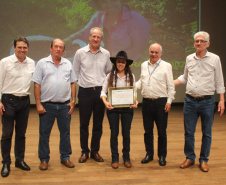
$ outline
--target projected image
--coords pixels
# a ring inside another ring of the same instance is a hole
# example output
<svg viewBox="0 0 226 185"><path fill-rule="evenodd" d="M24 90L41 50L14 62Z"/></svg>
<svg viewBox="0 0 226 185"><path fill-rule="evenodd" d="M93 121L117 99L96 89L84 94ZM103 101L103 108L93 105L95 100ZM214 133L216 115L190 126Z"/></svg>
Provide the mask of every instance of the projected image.
<svg viewBox="0 0 226 185"><path fill-rule="evenodd" d="M64 40L66 44L66 50L64 56L72 61L76 50L88 44L89 32L92 27L101 27L104 31L104 37L101 45L111 53L114 57L119 50L125 50L134 61L131 67L137 79L139 79L141 63L149 58L148 51L150 44L157 42L163 46L163 53L162 58L173 65L174 75L175 78L182 74L186 56L194 51L192 38L198 27L198 0L192 0L113 0L40 0L2 0L0 9L1 29L1 48L0 59L13 53L12 46L12 42L15 37L19 35L26 36L30 42L30 46L28 56L36 61L50 54L49 48L51 40L55 38L60 38Z"/></svg>

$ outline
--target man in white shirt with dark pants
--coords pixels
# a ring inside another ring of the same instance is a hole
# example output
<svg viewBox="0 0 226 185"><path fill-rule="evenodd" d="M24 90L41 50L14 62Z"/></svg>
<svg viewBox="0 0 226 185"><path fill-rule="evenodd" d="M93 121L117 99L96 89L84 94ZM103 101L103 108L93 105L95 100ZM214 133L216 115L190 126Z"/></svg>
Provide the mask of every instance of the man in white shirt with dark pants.
<svg viewBox="0 0 226 185"><path fill-rule="evenodd" d="M29 113L30 107L30 90L31 78L34 71L35 65L34 61L27 56L28 51L29 43L27 39L23 37L19 37L14 40L14 48L15 54L2 59L0 62L0 115L2 115L2 128L1 147L2 159L3 166L1 172L1 177L6 177L9 175L10 169L11 160L10 153L12 141L12 137L14 128L14 121L15 123L15 146L14 151L16 160L15 161L15 166L23 170L29 171L30 167L24 162L25 144L25 135L27 127Z"/></svg>
<svg viewBox="0 0 226 185"><path fill-rule="evenodd" d="M168 113L171 108L171 103L174 98L175 90L173 82L173 77L172 68L171 64L166 62L161 59L162 53L162 49L161 44L155 43L150 46L149 53L150 60L143 62L141 66L141 73L140 78L136 85L138 89L141 89L141 93L143 97L142 106L142 111L144 130L145 130L144 139L146 150L146 154L145 158L140 162L144 164L149 162L153 160L154 152L154 139L153 133L154 123L155 121L157 127L158 133L158 148L159 166L166 166L167 144L167 136L166 132L168 119Z"/></svg>

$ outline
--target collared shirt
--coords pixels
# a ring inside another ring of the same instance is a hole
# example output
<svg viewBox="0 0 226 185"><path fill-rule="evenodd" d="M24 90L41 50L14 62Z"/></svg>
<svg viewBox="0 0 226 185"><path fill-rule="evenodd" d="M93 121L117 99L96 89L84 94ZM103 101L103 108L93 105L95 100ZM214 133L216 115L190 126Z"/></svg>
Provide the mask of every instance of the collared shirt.
<svg viewBox="0 0 226 185"><path fill-rule="evenodd" d="M122 10L122 13L119 19L104 38L104 48L110 51L111 56L116 56L119 50L123 50L127 52L127 54L131 59L136 60L141 56L143 51L146 50L146 44L143 43L148 43L150 31L151 27L148 21L141 15L133 10L129 10L124 6ZM89 38L90 29L97 26L104 29L104 25L106 20L106 11L99 11L94 14L89 22L82 30L75 34L75 39L80 39L87 43L87 38Z"/></svg>
<svg viewBox="0 0 226 185"><path fill-rule="evenodd" d="M222 70L221 63L219 56L207 51L206 55L203 58L199 59L196 55L196 53L190 54L192 55L187 56L186 61L185 69L184 70L184 74L182 75L178 78L181 82L181 83L185 84L187 83L186 89L186 93L194 97L198 97L208 95L214 95L215 89L218 94L221 94L225 92L224 82Z"/></svg>
<svg viewBox="0 0 226 185"><path fill-rule="evenodd" d="M118 74L117 75L117 80L116 87L121 87L130 86L129 75L127 75L127 81L126 79L126 75L121 78L120 78ZM110 75L110 73L109 73L106 78L103 84L101 93L100 97L104 96L107 97L108 87L108 82ZM135 77L132 73L133 77L133 85L135 85ZM113 78L113 87L115 87L115 81Z"/></svg>
<svg viewBox="0 0 226 185"><path fill-rule="evenodd" d="M28 57L22 62L19 62L15 54L12 55L2 59L0 62L0 99L3 93L4 94L12 94L16 96L25 96L30 94L30 90L31 78L34 71L35 65L34 61Z"/></svg>
<svg viewBox="0 0 226 185"><path fill-rule="evenodd" d="M73 62L73 68L78 79L78 83L80 87L86 88L98 86L102 86L107 74L111 71L112 65L110 61L110 55L108 51L101 47L100 47L98 52L94 53L90 50L89 45L86 46L78 50L75 54Z"/></svg>
<svg viewBox="0 0 226 185"><path fill-rule="evenodd" d="M144 98L150 98L154 99L162 97L167 97L167 103L171 104L175 94L175 87L173 81L173 77L172 68L171 64L168 63L160 59L161 60L157 61L154 65L151 64L149 60L142 63L141 68L141 73L140 78L138 82L136 82L136 88L141 89L141 93ZM154 71L152 74L153 69ZM150 75L152 72L151 77ZM150 77L150 81L149 78Z"/></svg>
<svg viewBox="0 0 226 185"><path fill-rule="evenodd" d="M71 83L74 83L77 79L73 70L71 62L68 59L61 57L61 61L58 67L57 68L56 64L53 62L51 54L47 57L42 59L37 63L34 74L32 78L32 81L40 85L41 87L41 102L45 102L49 101L54 102L64 102L70 99L71 95Z"/></svg>

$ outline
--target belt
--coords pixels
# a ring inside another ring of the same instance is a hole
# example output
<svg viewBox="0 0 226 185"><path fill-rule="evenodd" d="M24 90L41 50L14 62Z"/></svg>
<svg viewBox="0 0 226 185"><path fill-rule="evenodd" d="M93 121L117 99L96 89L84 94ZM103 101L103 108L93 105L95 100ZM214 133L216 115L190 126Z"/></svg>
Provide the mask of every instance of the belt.
<svg viewBox="0 0 226 185"><path fill-rule="evenodd" d="M59 104L65 104L70 102L70 100L68 100L64 102L54 102L50 101L44 102L42 103L46 103Z"/></svg>
<svg viewBox="0 0 226 185"><path fill-rule="evenodd" d="M167 99L167 97L161 97L157 98L143 98L144 100L151 101L156 101L164 99Z"/></svg>
<svg viewBox="0 0 226 185"><path fill-rule="evenodd" d="M79 86L79 88L87 89L91 89L96 90L102 88L102 86L98 86L90 87L83 87Z"/></svg>
<svg viewBox="0 0 226 185"><path fill-rule="evenodd" d="M23 96L16 96L12 94L3 94L2 97L6 97L14 100L22 100L29 99L29 95Z"/></svg>
<svg viewBox="0 0 226 185"><path fill-rule="evenodd" d="M194 97L188 94L186 94L187 97L196 101L200 101L205 99L209 99L212 98L213 95L207 95L199 97Z"/></svg>

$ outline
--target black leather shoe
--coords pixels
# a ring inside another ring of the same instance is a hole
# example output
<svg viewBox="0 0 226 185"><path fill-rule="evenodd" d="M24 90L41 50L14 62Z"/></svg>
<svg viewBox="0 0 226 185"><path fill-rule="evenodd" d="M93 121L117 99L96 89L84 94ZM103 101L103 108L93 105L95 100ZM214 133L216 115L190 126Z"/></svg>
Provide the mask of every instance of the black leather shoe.
<svg viewBox="0 0 226 185"><path fill-rule="evenodd" d="M30 167L23 161L16 161L15 163L15 167L19 168L23 170L28 171L30 170Z"/></svg>
<svg viewBox="0 0 226 185"><path fill-rule="evenodd" d="M159 161L159 165L161 166L165 166L166 165L166 161L164 156L160 156Z"/></svg>
<svg viewBox="0 0 226 185"><path fill-rule="evenodd" d="M10 165L8 164L3 164L3 166L1 172L1 176L3 177L7 177L9 175L10 169Z"/></svg>
<svg viewBox="0 0 226 185"><path fill-rule="evenodd" d="M140 162L144 164L148 163L153 160L153 156L146 155L145 158Z"/></svg>

